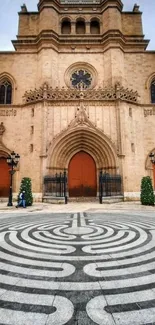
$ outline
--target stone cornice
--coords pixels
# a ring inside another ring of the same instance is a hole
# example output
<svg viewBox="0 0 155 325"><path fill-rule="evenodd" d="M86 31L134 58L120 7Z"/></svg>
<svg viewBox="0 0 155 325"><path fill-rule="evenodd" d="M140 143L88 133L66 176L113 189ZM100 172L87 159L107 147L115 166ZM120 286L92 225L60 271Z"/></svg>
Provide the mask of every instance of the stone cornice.
<svg viewBox="0 0 155 325"><path fill-rule="evenodd" d="M111 30L107 32L102 35L88 35L86 34L82 36L82 43L81 40L81 35L59 35L51 30L44 30L37 36L18 37L18 39L13 41L12 42L16 50L28 50L28 48L31 50L39 50L43 47L47 47L51 46L55 48L56 51L60 51L61 47L65 48L73 46L78 48L83 47L89 46L90 49L92 46L96 46L98 50L104 49L107 45L109 47L114 46L121 47L124 51L129 49L131 51L140 49L144 51L146 49L149 42L148 40L144 40L144 36L134 35L130 36L126 36L122 34L119 30Z"/></svg>
<svg viewBox="0 0 155 325"><path fill-rule="evenodd" d="M118 10L122 11L123 7L122 1L120 0L106 0L98 1L100 0L93 2L89 1L87 2L86 0L82 2L82 0L79 5L79 3L75 1L74 3L70 0L69 1L68 3L64 3L60 1L56 0L40 0L38 4L38 9L39 11L43 10L44 7L55 7L59 10L60 10L66 7L75 8L79 8L79 6L85 8L85 7L87 8L91 7L92 9L92 5L98 8L104 8L113 7L117 7L118 9Z"/></svg>
<svg viewBox="0 0 155 325"><path fill-rule="evenodd" d="M38 105L45 103L48 107L53 106L63 107L66 106L77 106L77 101L73 100L66 100L62 102L63 101L57 100L59 101L55 101L43 99L41 100L36 100L32 102L26 103L26 102L19 104L10 105L12 104L4 105L0 104L0 112L6 110L11 111L11 109L22 109L28 107L33 108ZM117 101L120 101L119 99L115 100L94 100L96 101L89 99L91 100L85 100L85 105L94 106L114 106ZM129 104L130 107L138 107L142 109L151 109L155 110L155 104L149 103L144 103L144 104L137 102L131 102L127 100L121 100L121 101L122 104L123 102ZM0 114L1 118L3 115ZM80 99L79 102L81 101Z"/></svg>

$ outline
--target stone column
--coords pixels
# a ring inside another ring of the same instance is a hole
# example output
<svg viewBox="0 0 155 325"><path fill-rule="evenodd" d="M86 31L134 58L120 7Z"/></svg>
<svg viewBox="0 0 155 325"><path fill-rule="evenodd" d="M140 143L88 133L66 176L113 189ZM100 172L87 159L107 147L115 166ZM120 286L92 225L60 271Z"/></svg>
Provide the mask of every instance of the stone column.
<svg viewBox="0 0 155 325"><path fill-rule="evenodd" d="M86 22L86 34L90 34L90 22Z"/></svg>
<svg viewBox="0 0 155 325"><path fill-rule="evenodd" d="M71 34L76 34L76 23L75 22L71 22Z"/></svg>

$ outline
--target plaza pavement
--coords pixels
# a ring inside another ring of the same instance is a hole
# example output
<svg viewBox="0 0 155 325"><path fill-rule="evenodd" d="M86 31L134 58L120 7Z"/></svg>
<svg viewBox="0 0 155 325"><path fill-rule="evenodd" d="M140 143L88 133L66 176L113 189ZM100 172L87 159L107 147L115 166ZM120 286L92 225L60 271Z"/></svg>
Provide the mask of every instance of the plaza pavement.
<svg viewBox="0 0 155 325"><path fill-rule="evenodd" d="M155 325L155 208L142 206L138 202L107 204L87 203L70 203L66 205L35 204L31 207L24 209L8 208L5 203L0 203L0 325L119 325Z"/></svg>
<svg viewBox="0 0 155 325"><path fill-rule="evenodd" d="M26 207L26 212L81 212L90 211L94 212L111 211L123 211L121 212L128 210L132 212L133 211L155 211L155 207L149 206L142 206L140 202L138 201L132 202L134 201L130 202L123 202L108 204L106 203L100 204L97 202L73 202L66 204L68 205L62 204L58 204L38 203L34 202L34 204L30 207ZM9 207L7 206L7 202L0 202L0 212L4 212L19 213L23 212L24 209L21 207L17 209L16 208L16 204L17 203L13 202L13 207Z"/></svg>

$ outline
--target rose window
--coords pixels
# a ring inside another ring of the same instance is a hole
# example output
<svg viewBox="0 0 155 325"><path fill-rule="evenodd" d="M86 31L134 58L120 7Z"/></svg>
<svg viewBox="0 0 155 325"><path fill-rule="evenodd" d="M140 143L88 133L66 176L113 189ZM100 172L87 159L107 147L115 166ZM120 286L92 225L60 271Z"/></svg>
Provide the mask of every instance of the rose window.
<svg viewBox="0 0 155 325"><path fill-rule="evenodd" d="M79 89L86 89L90 87L92 80L92 75L87 70L81 69L79 70L77 70L73 72L70 79L71 81L72 87Z"/></svg>

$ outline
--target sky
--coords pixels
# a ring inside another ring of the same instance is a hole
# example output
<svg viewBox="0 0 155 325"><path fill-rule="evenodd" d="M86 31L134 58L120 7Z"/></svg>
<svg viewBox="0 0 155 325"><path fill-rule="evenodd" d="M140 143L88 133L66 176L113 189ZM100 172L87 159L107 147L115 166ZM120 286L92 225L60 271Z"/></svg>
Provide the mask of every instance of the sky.
<svg viewBox="0 0 155 325"><path fill-rule="evenodd" d="M28 11L37 11L37 6L38 0L1 0L0 15L0 51L12 51L13 47L11 41L16 39L17 32L18 28L18 13L20 10L22 4L24 3L27 5ZM128 11L132 11L134 4L137 3L140 7L140 9L143 13L143 31L146 39L149 39L150 41L148 48L148 50L155 50L155 0L123 0L124 7L123 10Z"/></svg>

